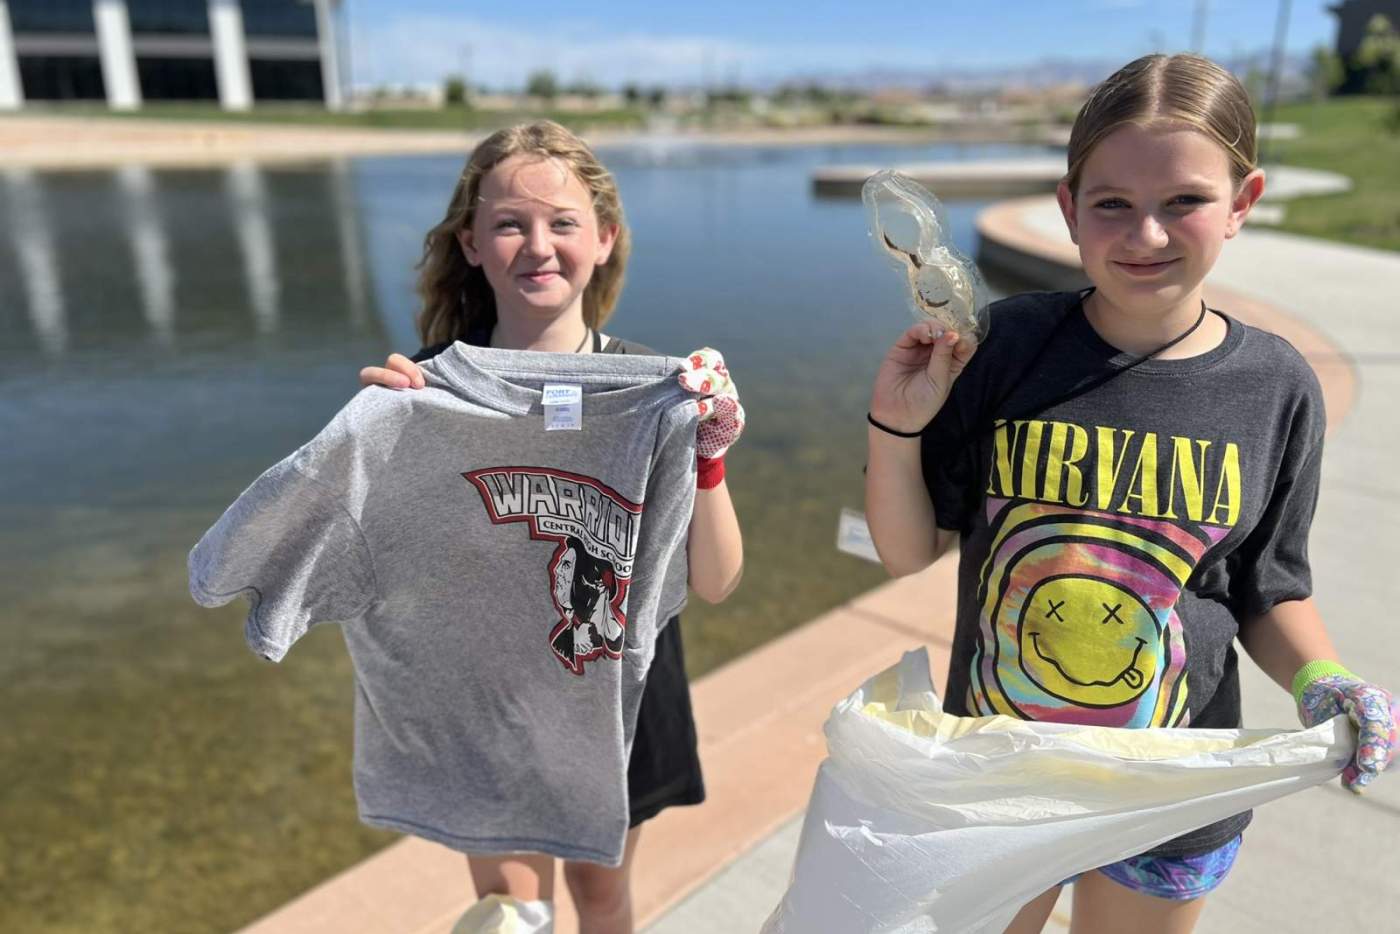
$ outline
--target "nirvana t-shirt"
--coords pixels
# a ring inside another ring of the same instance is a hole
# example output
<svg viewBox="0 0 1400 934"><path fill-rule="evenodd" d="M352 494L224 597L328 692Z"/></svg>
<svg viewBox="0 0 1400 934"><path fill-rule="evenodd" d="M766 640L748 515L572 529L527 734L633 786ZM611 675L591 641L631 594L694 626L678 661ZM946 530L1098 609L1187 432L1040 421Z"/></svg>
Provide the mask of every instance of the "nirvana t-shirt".
<svg viewBox="0 0 1400 934"><path fill-rule="evenodd" d="M1319 385L1303 358L1281 338L1227 318L1228 334L1216 349L1185 360L1151 360L1101 381L1135 359L1105 343L1087 322L1077 293L1031 293L994 304L989 335L955 385L949 401L922 435L923 468L939 526L961 533L958 615L946 698L952 713L1123 727L1239 727L1241 706L1234 640L1240 628L1281 601L1305 598L1311 591L1306 540L1317 497L1325 418ZM1160 846L1153 855L1195 854L1227 842L1249 822L1246 813Z"/></svg>
<svg viewBox="0 0 1400 934"><path fill-rule="evenodd" d="M362 820L474 853L533 851L617 865L628 825L627 760L657 628L681 609L686 593L685 541L694 498L696 404L675 379L680 361L662 357L557 354L477 348L458 343L422 366L428 386L411 394L374 387L359 393L315 439L261 476L190 552L191 591L201 604L220 605L245 592L252 601L245 634L253 650L275 661L313 624L340 621L356 674L355 781ZM581 427L547 431L542 390L552 384L581 387Z"/></svg>

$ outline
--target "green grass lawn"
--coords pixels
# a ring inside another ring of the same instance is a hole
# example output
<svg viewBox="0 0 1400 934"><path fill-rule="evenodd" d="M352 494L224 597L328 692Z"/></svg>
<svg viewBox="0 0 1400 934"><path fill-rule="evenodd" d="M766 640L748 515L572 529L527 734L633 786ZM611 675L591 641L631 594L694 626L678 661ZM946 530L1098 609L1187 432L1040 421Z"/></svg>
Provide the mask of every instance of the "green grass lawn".
<svg viewBox="0 0 1400 934"><path fill-rule="evenodd" d="M1373 98L1338 98L1315 103L1280 105L1273 118L1278 122L1299 124L1302 134L1299 139L1274 143L1270 161L1291 165L1335 171L1351 178L1355 187L1344 194L1289 200L1281 230L1382 249L1400 250L1400 132L1391 131L1386 122L1397 105L1393 100Z"/></svg>
<svg viewBox="0 0 1400 934"><path fill-rule="evenodd" d="M212 103L145 103L140 110L127 112L114 111L99 103L69 104L53 106L28 106L22 114L46 113L61 116L101 117L115 119L162 119L180 121L212 121L234 123L267 123L385 129L467 131L492 130L530 120L551 119L574 129L604 126L623 127L642 126L646 112L640 108L623 108L587 112L565 111L548 108L508 110L483 110L461 107L410 109L379 109L355 112L347 111L334 112L302 104L259 104L256 109L242 112L225 111Z"/></svg>

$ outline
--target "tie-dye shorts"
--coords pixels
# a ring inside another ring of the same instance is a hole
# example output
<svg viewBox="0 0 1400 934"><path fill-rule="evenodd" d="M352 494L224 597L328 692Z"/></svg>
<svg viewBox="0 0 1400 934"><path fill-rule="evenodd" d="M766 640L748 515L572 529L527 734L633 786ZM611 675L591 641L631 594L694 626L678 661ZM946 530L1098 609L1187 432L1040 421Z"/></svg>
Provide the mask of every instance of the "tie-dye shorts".
<svg viewBox="0 0 1400 934"><path fill-rule="evenodd" d="M1206 895L1221 884L1234 864L1242 839L1238 836L1217 849L1198 855L1178 857L1161 857L1139 856L1101 867L1097 870L1130 890L1160 898L1182 901L1194 899ZM1074 876L1063 884L1069 884L1079 877Z"/></svg>

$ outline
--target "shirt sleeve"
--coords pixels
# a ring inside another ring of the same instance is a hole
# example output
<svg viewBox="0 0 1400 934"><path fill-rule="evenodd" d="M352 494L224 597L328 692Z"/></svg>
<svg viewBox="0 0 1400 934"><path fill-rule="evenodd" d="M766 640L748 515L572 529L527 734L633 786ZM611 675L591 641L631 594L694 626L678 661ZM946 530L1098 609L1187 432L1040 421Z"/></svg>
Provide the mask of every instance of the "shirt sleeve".
<svg viewBox="0 0 1400 934"><path fill-rule="evenodd" d="M1231 604L1235 618L1243 622L1256 618L1282 602L1307 598L1313 592L1307 542L1319 494L1325 422L1319 393L1295 411L1284 453L1266 506L1256 526L1230 559L1234 566L1231 578Z"/></svg>
<svg viewBox="0 0 1400 934"><path fill-rule="evenodd" d="M639 591L653 593L656 604L644 607L629 605L629 612L643 612L653 615L658 628L683 609L687 598L689 569L687 547L689 528L694 506L696 485L695 434L698 413L693 402L687 398L669 409L662 417L647 484L634 575L634 584L640 584L647 576L659 576L654 586ZM643 649L649 653L653 647L647 644Z"/></svg>
<svg viewBox="0 0 1400 934"><path fill-rule="evenodd" d="M955 385L954 392L931 423L923 431L920 442L923 475L933 508L937 526L945 530L961 532L965 531L972 511L975 507L977 487L975 483L975 439L969 436Z"/></svg>
<svg viewBox="0 0 1400 934"><path fill-rule="evenodd" d="M221 606L246 593L251 604L244 631L248 646L256 653L272 661L280 661L292 645L315 624L359 618L375 597L376 589L370 553L359 526L334 491L301 471L295 454L262 474L226 511L190 552L188 563L191 594L200 605Z"/></svg>

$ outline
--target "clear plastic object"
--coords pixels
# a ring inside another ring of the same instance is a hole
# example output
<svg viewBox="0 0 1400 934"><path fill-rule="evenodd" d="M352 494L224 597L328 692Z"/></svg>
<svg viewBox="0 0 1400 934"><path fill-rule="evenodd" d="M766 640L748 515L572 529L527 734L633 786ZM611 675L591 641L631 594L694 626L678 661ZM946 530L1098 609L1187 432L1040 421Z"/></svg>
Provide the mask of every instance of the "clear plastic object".
<svg viewBox="0 0 1400 934"><path fill-rule="evenodd" d="M918 318L934 319L945 327L980 343L988 332L988 290L976 264L954 246L943 207L932 193L908 177L886 169L870 177L862 188L862 199L865 204L870 234L878 251L896 264L907 276L911 307Z"/></svg>

